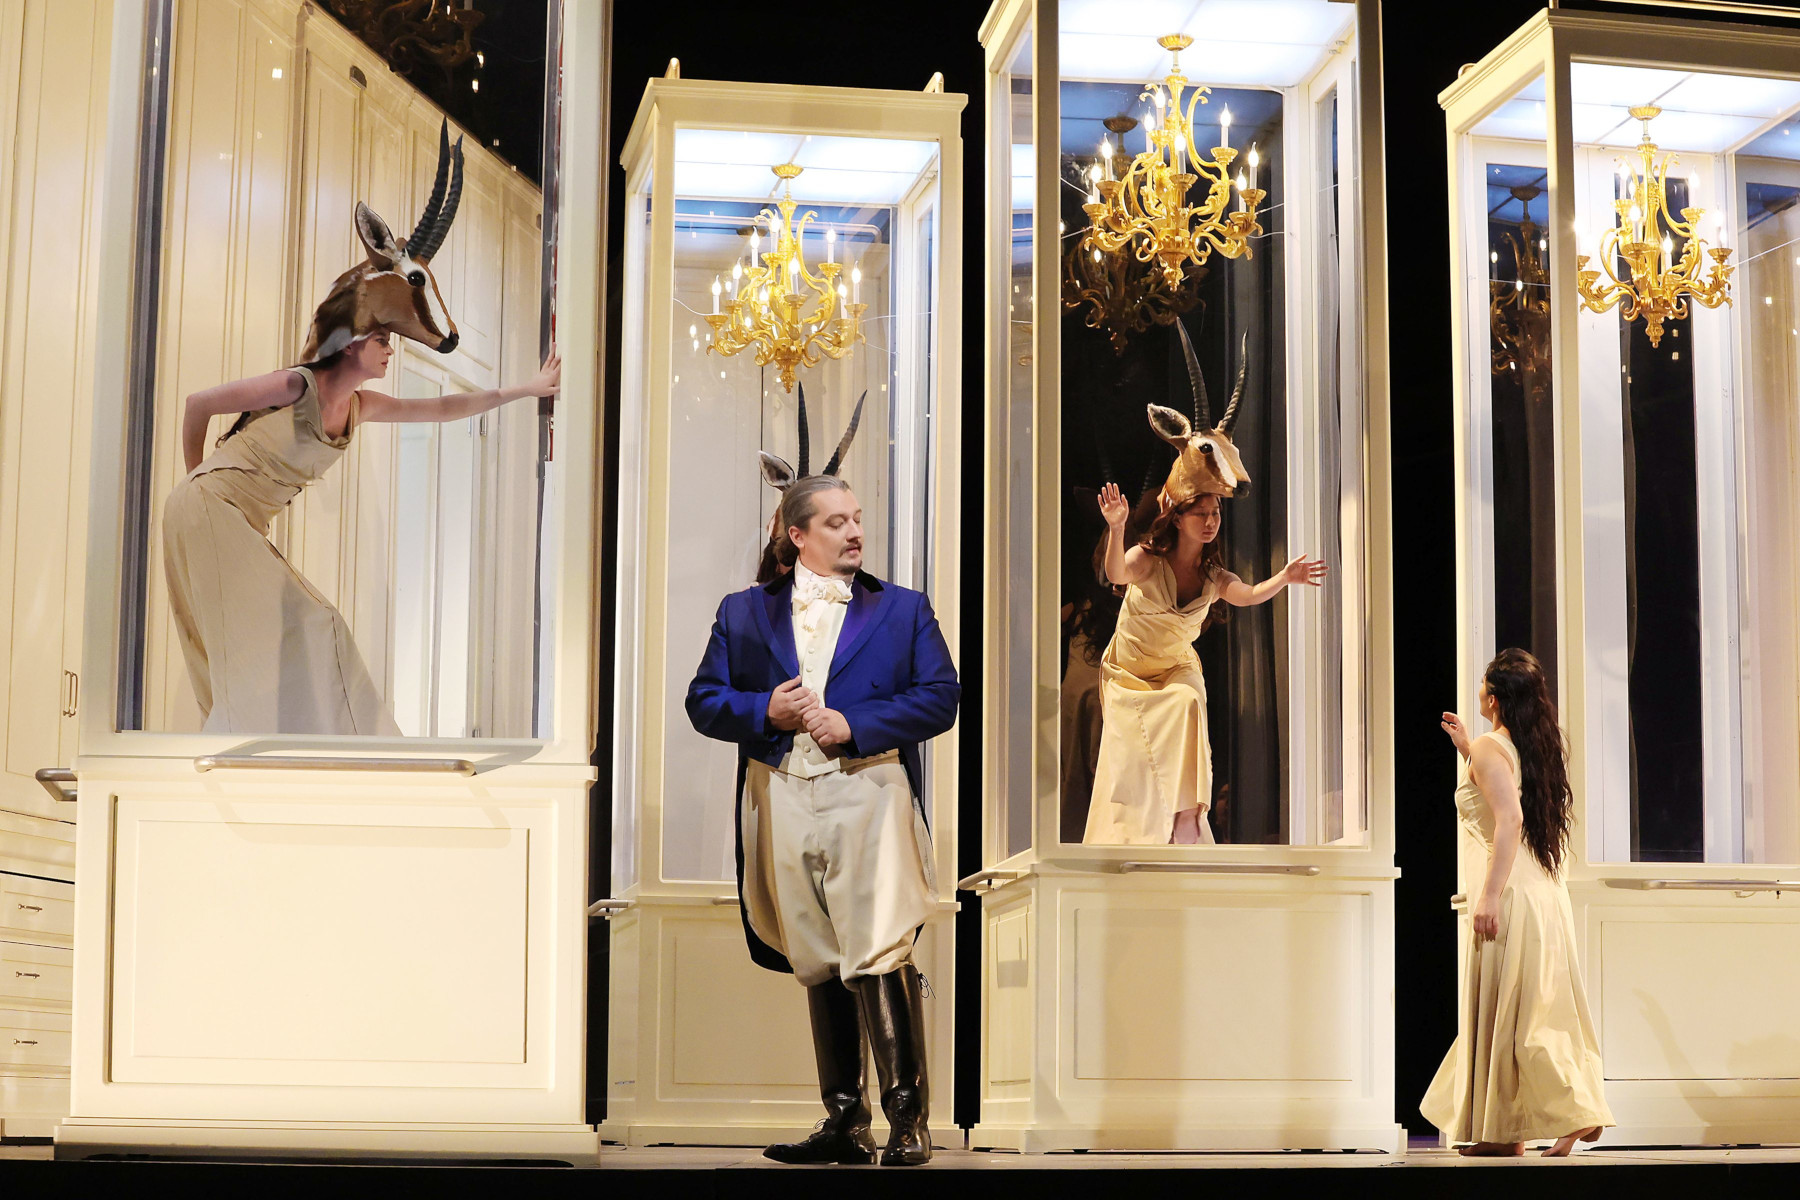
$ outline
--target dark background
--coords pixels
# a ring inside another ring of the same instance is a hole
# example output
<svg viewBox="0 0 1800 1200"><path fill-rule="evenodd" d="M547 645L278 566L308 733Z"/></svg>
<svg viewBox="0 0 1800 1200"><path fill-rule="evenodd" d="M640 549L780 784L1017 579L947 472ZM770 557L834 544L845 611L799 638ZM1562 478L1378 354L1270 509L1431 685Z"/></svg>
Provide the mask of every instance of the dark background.
<svg viewBox="0 0 1800 1200"><path fill-rule="evenodd" d="M1391 0L1383 6L1389 274L1394 579L1394 702L1397 848L1396 1118L1417 1134L1431 1133L1416 1105L1456 1032L1454 930L1448 899L1455 889L1454 756L1437 724L1444 708L1473 711L1475 698L1455 695L1452 396L1445 127L1436 94L1544 6L1537 0L1492 0L1454 5L1437 0ZM916 90L942 70L947 90L968 96L962 124L966 188L962 414L964 521L972 533L982 527L984 486L985 59L977 35L987 0L911 0L831 23L829 37L787 39L763 10L738 6L620 1L614 12L610 250L606 479L618 480L616 430L623 180L617 161L647 81L679 56L685 78ZM960 874L981 870L982 598L991 585L977 536L963 541ZM976 899L965 894L958 924L956 1123L977 1120L981 926ZM595 1019L592 1117L602 1110L606 939L596 935L590 988ZM595 809L596 848L607 838L609 761L603 744ZM612 579L614 537L604 535L604 579ZM593 894L604 895L606 855L598 854ZM611 690L602 689L600 729L610 729ZM612 677L608 646L602 648L602 680Z"/></svg>

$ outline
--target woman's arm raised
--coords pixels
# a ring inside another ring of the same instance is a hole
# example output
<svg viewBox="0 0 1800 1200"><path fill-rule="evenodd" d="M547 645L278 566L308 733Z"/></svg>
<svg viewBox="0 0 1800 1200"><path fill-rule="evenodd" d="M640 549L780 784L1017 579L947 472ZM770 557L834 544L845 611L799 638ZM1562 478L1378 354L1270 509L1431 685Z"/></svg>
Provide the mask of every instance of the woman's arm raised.
<svg viewBox="0 0 1800 1200"><path fill-rule="evenodd" d="M285 369L204 389L187 396L181 427L181 443L186 470L192 472L204 459L206 432L211 418L221 414L246 412L275 407L283 407L296 403L306 386L300 373Z"/></svg>
<svg viewBox="0 0 1800 1200"><path fill-rule="evenodd" d="M414 423L451 421L477 415L520 398L558 395L560 388L560 357L553 353L545 361L539 373L527 383L517 386L413 399L401 399L364 389L361 393L360 420L367 422Z"/></svg>
<svg viewBox="0 0 1800 1200"><path fill-rule="evenodd" d="M1127 549L1125 545L1125 527L1131 510L1117 485L1109 483L1104 486L1098 497L1099 507L1108 527L1105 561L1105 570L1108 581L1116 585L1123 586L1142 582L1152 570L1148 555L1141 547L1133 546Z"/></svg>

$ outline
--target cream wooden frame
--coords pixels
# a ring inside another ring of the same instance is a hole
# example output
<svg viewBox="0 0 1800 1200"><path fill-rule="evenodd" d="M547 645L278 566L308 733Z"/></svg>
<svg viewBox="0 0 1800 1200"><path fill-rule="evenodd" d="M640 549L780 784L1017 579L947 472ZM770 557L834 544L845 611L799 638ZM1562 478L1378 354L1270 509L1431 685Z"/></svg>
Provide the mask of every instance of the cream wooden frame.
<svg viewBox="0 0 1800 1200"><path fill-rule="evenodd" d="M1608 1098L1620 1127L1608 1136L1627 1144L1773 1142L1800 1140L1800 1065L1778 1049L1736 1053L1737 1039L1792 1026L1789 998L1768 994L1770 963L1789 961L1800 938L1800 907L1792 893L1757 890L1762 882L1794 877L1795 863L1634 863L1610 859L1620 842L1614 834L1597 843L1591 832L1606 819L1592 797L1606 784L1596 752L1602 693L1591 658L1594 556L1610 552L1585 504L1584 468L1595 447L1573 454L1597 433L1582 411L1583 370L1606 372L1581 355L1588 315L1578 307L1572 270L1552 275L1552 376L1556 403L1559 669L1575 809L1567 874L1608 1081ZM1533 76L1544 75L1552 263L1574 263L1583 153L1573 140L1570 71L1573 60L1795 78L1800 32L1706 21L1553 10L1534 17L1443 92L1450 180L1455 442L1461 482L1457 492L1459 692L1472 697L1485 658L1492 622L1491 495L1479 396L1487 345L1485 269L1473 270L1470 256L1485 252L1485 230L1471 230L1467 190L1473 129ZM1734 315L1725 309L1696 319L1696 355L1711 357L1729 395L1741 373ZM1741 489L1742 426L1722 442L1699 430L1703 494L1708 472L1731 472L1713 488ZM1707 734L1740 737L1737 713L1710 712ZM1731 842L1709 825L1708 850ZM1741 635L1742 615L1725 623L1727 636ZM1594 376L1589 388L1617 388L1614 379ZM1735 593L1742 578L1723 581ZM1711 384L1696 379L1701 398ZM1747 881L1735 896L1730 881Z"/></svg>
<svg viewBox="0 0 1800 1200"><path fill-rule="evenodd" d="M97 317L93 474L82 678L91 702L83 706L81 733L83 757L188 758L227 752L245 739L231 735L175 734L115 729L111 699L118 691L123 477L132 298L127 288L111 288L101 297ZM460 754L496 764L586 765L594 747L595 626L590 620L557 620L554 660L565 665L556 680L550 739L407 738L406 749L422 754ZM137 252L135 220L138 121L143 99L132 87L114 87L110 103L101 264L104 278L130 279ZM569 510L562 519L555 611L566 616L591 611L596 566L593 501L599 485L596 452L559 461L560 484ZM600 235L585 221L564 221L559 259L559 325L567 351L592 328L600 310ZM596 84L564 73L565 171L571 190L563 198L564 212L592 211L603 195L600 182L573 168L601 150ZM599 447L600 349L596 338L592 352L565 353L563 390L558 402L559 440L569 447ZM130 54L142 55L141 6L121 5L113 48L113 78L131 78ZM377 739L351 737L325 740L291 734L257 739L266 752L336 745L369 748ZM598 16L572 12L567 23L577 29Z"/></svg>
<svg viewBox="0 0 1800 1200"><path fill-rule="evenodd" d="M1056 0L997 0L982 27L989 85L987 562L994 573L987 600L984 871L964 885L984 890L983 1098L971 1144L1033 1151L1080 1148L1145 1150L1316 1147L1399 1149L1405 1137L1393 1120L1393 733L1385 209L1380 90L1381 39L1378 4L1359 0L1353 69L1327 64L1310 83L1285 91L1291 130L1299 107L1305 131L1287 147L1290 194L1310 175L1313 104L1325 86L1353 84L1339 180L1353 190L1341 263L1361 327L1351 390L1362 397L1358 471L1342 482L1346 502L1361 501L1362 558L1338 577L1362 602L1364 744L1346 748L1346 769L1366 772L1368 835L1355 846L1086 846L1060 841L1057 588L1060 565L1060 319L1033 319L1031 396L1010 396L1011 168L1009 65L1029 42L1035 172L1032 312L1060 315L1060 255L1049 255L1061 181L1059 124ZM1245 1074L1226 1080L1201 1059L1145 1076L1141 1048L1167 1040L1172 1058L1191 1054L1169 1030L1214 1016L1192 981L1210 972L1224 1006L1250 1005L1243 1018L1272 1032L1239 1063ZM1252 930L1281 930L1262 945L1329 926L1334 944L1355 946L1356 966L1316 967L1305 952L1249 952L1234 962L1207 962L1204 953ZM1308 255L1289 254L1289 392L1297 397L1317 374L1316 320L1301 298L1315 265ZM1008 582L1024 574L1008 533L1019 505L1029 508L1032 624L1026 662L1008 646ZM1090 992L1118 954L1138 954L1145 929L1171 941L1156 976ZM1132 1020L1129 988L1174 997L1101 1051L1094 1046L1105 1023ZM1342 1022L1323 1046L1291 998L1328 993ZM1336 1052L1348 1056L1317 1077L1299 1078L1284 1054L1304 1042L1315 1066ZM1032 844L1008 851L1010 805L1031 804ZM1310 234L1318 205L1302 202L1288 229ZM1009 776L1013 759L1030 761L1029 780ZM1029 478L1013 478L1020 460L1032 464Z"/></svg>
<svg viewBox="0 0 1800 1200"><path fill-rule="evenodd" d="M1358 384L1365 399L1364 456L1357 478L1345 477L1344 496L1358 501L1367 518L1358 595L1367 614L1360 657L1367 667L1362 689L1368 836L1363 845L1156 847L1092 846L1062 843L1058 826L1058 700L1054 689L1036 688L1026 734L1018 717L988 708L984 792L1011 805L1022 794L1019 782L1006 780L1003 748L1009 737L1029 737L1032 748L1033 847L1008 856L1003 841L1006 807L990 804L984 835L983 866L994 871L1019 872L1040 862L1113 869L1125 861L1305 867L1352 877L1393 877L1390 549L1388 527L1385 205L1380 173L1379 51L1371 4L1359 4L1357 138L1343 143L1363 154L1359 171L1340 170L1340 180L1360 186L1353 209L1362 215L1348 256L1361 272L1363 332ZM1037 420L1032 455L1037 475L1030 492L1035 531L1032 677L1057 679L1060 639L1056 610L1061 501L1057 484L1061 434L1053 420ZM1002 75L1016 40L1034 17L1035 78L1052 77L1055 47L1044 33L1050 0L1000 0L982 26L990 79ZM1005 517L1009 503L1005 458L993 448L1006 446L1005 416L993 398L1003 394L1002 369L991 344L988 353L990 463L986 561L1005 562ZM1314 321L1297 313L1310 262L1289 268L1290 394L1313 375ZM998 631L1007 627L1003 588L989 588L985 677L994 681L1007 675ZM1056 211L1059 162L1054 144L1037 143L1035 212ZM1034 258L1033 312L1060 311L1060 275ZM1033 361L1060 362L1060 331L1053 321L1034 324ZM1035 373L1037 414L1057 412L1061 382L1052 371ZM993 303L1008 269L992 245L999 229L991 226L987 289ZM1055 127L1054 95L1034 92L1036 127ZM990 191L1009 175L1003 153L990 146ZM1288 105L1311 112L1310 84L1287 93ZM1290 172L1310 176L1301 161L1311 144L1287 150ZM1290 615L1290 629L1302 628L1302 618ZM1311 221L1317 205L1299 206Z"/></svg>
<svg viewBox="0 0 1800 1200"><path fill-rule="evenodd" d="M953 656L960 660L961 289L963 184L960 115L966 99L958 94L699 81L673 77L650 80L620 158L625 174L625 295L622 315L620 552L618 556L613 796L616 816L613 895L605 901L613 948L607 1139L631 1144L760 1144L809 1132L819 1108L804 1003L793 981L753 966L745 952L735 882L669 878L664 863L665 713L669 696L687 686L666 667L667 617L657 598L667 594L670 529L667 500L676 484L671 433L675 134L678 127L862 136L936 142L935 178L922 177L895 208L897 226L919 212L935 190L933 379L936 397L928 471L918 470L917 448L903 440L919 426L899 427L892 512L906 512L908 491L925 502L929 526L892 548L893 578L928 592ZM937 996L926 1005L936 1127L947 1128L953 1100L954 912L958 836L955 809L958 733L953 729L924 748L939 900L938 913L926 925L914 954ZM918 263L893 260L897 316L919 297ZM897 320L896 412L911 383L910 322ZM706 1040L711 1028L756 1029L757 1037L716 1045ZM702 969L708 985L682 991L687 1017L675 1005L675 989ZM928 548L924 579L913 578L920 543Z"/></svg>

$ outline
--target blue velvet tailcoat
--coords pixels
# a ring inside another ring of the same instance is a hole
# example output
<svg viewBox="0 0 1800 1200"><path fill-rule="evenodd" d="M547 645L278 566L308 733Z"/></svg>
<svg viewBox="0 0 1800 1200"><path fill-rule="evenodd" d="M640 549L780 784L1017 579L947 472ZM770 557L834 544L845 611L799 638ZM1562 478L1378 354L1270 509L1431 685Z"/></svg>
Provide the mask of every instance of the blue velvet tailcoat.
<svg viewBox="0 0 1800 1200"><path fill-rule="evenodd" d="M953 661L926 595L858 572L827 680L824 703L844 715L852 738L841 750L846 758L861 758L898 750L917 807L923 818L920 743L949 729L954 723L961 691ZM741 810L747 764L752 759L777 768L793 745L793 734L773 728L766 717L773 689L799 675L791 608L792 573L767 584L729 595L720 604L704 657L686 695L686 710L695 729L705 736L738 743L736 857L741 910L744 869ZM745 916L745 932L753 961L771 970L792 972L784 956L755 936Z"/></svg>

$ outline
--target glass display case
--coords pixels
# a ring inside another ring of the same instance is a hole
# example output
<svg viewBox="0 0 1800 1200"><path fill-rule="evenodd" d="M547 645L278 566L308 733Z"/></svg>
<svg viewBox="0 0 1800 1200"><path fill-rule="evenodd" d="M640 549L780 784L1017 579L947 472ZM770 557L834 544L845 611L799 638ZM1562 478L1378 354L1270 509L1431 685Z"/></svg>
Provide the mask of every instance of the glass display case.
<svg viewBox="0 0 1800 1200"><path fill-rule="evenodd" d="M1441 97L1449 123L1456 308L1460 694L1470 709L1486 662L1503 647L1530 649L1552 677L1568 737L1575 815L1567 874L1606 1066L1608 1096L1625 1141L1789 1140L1800 1130L1800 1104L1786 1080L1800 1070L1788 1036L1789 982L1767 965L1792 960L1800 923L1791 881L1800 853L1796 691L1793 390L1800 267L1788 212L1800 194L1800 37L1789 29L1553 8L1471 68ZM1464 846L1461 891L1479 886L1480 856Z"/></svg>
<svg viewBox="0 0 1800 1200"><path fill-rule="evenodd" d="M79 785L72 1114L58 1132L59 1154L270 1148L284 1153L593 1158L583 1080L587 809L595 733L592 622L602 241L558 211L602 212L606 6L545 4L550 56L577 67L497 101L547 113L541 186L513 164L530 156L465 132L344 24L297 0L161 0L121 11L114 24L99 275L114 282L98 299ZM553 349L566 361L559 398L539 366Z"/></svg>
<svg viewBox="0 0 1800 1200"><path fill-rule="evenodd" d="M1385 276L1378 5L1306 0L1109 5L1079 0L1001 0L983 25L989 83L988 577L985 629L984 870L964 883L983 892L988 961L983 1109L974 1144L1026 1148L1395 1147L1389 1058L1392 852ZM1185 997L1158 1012L1155 1037L1123 1037L1145 992ZM1235 1051L1184 1031L1225 1020ZM1180 532L1215 510L1215 533ZM1159 1115L1177 1102L1188 1115L1176 1128Z"/></svg>
<svg viewBox="0 0 1800 1200"><path fill-rule="evenodd" d="M611 917L613 1023L607 1137L622 1140L762 1144L813 1125L818 1093L802 994L791 980L753 966L745 947L737 890L738 747L698 734L683 707L722 597L753 585L780 494L764 477L758 452L776 455L799 471L820 472L846 434L855 431L836 472L852 486L865 515L865 571L929 594L953 654L957 652L961 202L960 96L942 94L941 82L919 93L684 80L672 74L649 82L622 158L626 179L616 710ZM935 1111L949 1112L955 855L955 732L926 745L924 810L933 836L941 911L925 926L916 955L938 998L927 1004ZM796 243L803 259L775 298L753 276L769 252ZM806 298L791 314L779 310L781 291Z"/></svg>

